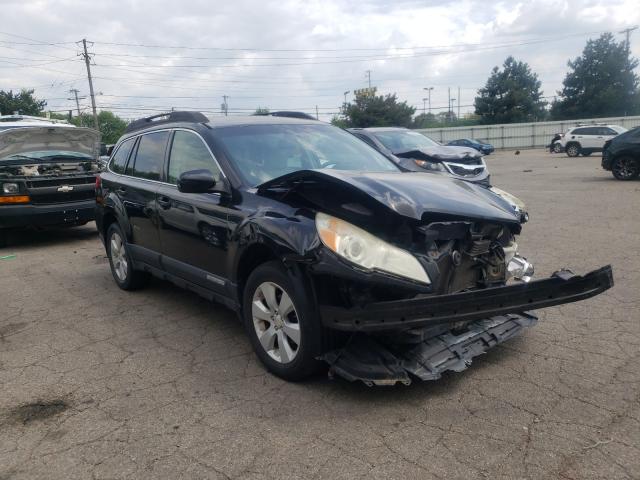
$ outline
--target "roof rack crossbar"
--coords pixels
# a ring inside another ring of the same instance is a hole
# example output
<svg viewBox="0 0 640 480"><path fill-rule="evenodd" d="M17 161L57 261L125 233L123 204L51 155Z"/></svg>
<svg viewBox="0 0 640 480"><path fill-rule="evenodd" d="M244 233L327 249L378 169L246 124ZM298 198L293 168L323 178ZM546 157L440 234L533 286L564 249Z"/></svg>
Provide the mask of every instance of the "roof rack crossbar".
<svg viewBox="0 0 640 480"><path fill-rule="evenodd" d="M162 113L133 121L125 128L125 133L128 133L160 124L176 122L181 122L202 123L210 121L206 116L199 112L191 111L174 111L172 112Z"/></svg>

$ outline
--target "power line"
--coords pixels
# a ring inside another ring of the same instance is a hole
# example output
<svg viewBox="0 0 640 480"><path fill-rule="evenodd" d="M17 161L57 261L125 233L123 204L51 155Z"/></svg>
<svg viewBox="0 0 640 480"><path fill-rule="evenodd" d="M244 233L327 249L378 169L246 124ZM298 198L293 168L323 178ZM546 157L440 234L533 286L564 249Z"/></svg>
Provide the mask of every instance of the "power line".
<svg viewBox="0 0 640 480"><path fill-rule="evenodd" d="M392 46L361 48L361 47L333 49L296 49L292 48L282 49L252 48L203 47L195 46L184 46L134 43L116 42L107 42L96 40L95 45L107 45L133 47L167 49L192 50L227 51L232 51L245 52L249 51L264 52L333 52L356 51L377 51L400 50L421 50L437 48L463 47L472 46L492 45L485 43L465 43L444 45L428 46ZM572 34L559 35L555 37L551 36L541 37L536 41L553 41L573 37L604 33L602 31L591 31ZM508 42L501 44L507 46L524 42L520 41ZM493 45L502 45L497 43Z"/></svg>

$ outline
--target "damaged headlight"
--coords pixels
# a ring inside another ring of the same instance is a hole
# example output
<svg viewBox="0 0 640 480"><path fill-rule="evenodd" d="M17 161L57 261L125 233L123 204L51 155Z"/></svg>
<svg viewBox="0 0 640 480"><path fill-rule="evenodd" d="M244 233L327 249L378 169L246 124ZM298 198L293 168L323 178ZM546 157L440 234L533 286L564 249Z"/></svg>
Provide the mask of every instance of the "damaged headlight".
<svg viewBox="0 0 640 480"><path fill-rule="evenodd" d="M357 227L342 220L319 212L316 216L316 226L320 239L326 247L347 260L367 270L379 270L427 284L431 283L427 274L416 258L411 254L384 241Z"/></svg>
<svg viewBox="0 0 640 480"><path fill-rule="evenodd" d="M428 170L437 171L445 171L445 170L444 166L440 163L436 162L432 162L424 160L417 159L413 162L420 167Z"/></svg>
<svg viewBox="0 0 640 480"><path fill-rule="evenodd" d="M527 283L530 281L534 273L534 269L533 265L524 258L518 255L514 255L508 262L506 267L508 277L511 277L517 280Z"/></svg>

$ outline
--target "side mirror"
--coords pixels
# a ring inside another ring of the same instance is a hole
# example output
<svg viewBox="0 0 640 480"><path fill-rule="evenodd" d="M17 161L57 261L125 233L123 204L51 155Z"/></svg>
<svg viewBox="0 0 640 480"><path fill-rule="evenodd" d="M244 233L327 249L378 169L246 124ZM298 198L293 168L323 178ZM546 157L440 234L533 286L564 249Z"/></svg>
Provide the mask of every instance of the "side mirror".
<svg viewBox="0 0 640 480"><path fill-rule="evenodd" d="M177 184L179 192L188 193L209 193L214 192L227 193L231 192L225 179L216 180L211 171L203 169L184 172L180 176Z"/></svg>

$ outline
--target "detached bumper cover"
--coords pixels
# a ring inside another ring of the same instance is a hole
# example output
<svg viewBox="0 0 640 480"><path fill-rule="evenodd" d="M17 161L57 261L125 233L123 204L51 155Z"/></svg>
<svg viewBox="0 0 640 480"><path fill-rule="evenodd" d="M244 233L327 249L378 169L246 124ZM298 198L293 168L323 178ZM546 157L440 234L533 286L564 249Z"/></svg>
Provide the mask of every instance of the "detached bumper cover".
<svg viewBox="0 0 640 480"><path fill-rule="evenodd" d="M556 272L548 278L531 282L460 293L367 304L363 307L348 308L324 305L319 306L323 324L329 328L346 331L371 332L426 327L485 319L492 317L574 302L589 298L599 294L613 286L612 266L606 266L582 276L578 276L567 270Z"/></svg>
<svg viewBox="0 0 640 480"><path fill-rule="evenodd" d="M537 317L529 313L498 316L474 322L468 325L463 332L457 334L441 328L438 332L432 329L408 331L402 337L374 336L356 333L351 342L341 349L329 352L321 358L330 365L329 372L330 377L339 376L349 381L361 381L367 385L389 386L398 383L409 385L413 377L426 381L439 379L445 371L461 372L471 365L473 358L485 352L492 347L512 338L537 322Z"/></svg>

